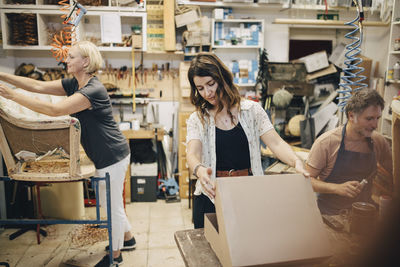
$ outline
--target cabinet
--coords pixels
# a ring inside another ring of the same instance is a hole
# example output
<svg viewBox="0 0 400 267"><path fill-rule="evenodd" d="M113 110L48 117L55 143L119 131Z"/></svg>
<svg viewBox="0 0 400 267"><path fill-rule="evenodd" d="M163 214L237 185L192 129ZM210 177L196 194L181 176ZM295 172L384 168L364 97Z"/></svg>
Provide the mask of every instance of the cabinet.
<svg viewBox="0 0 400 267"><path fill-rule="evenodd" d="M52 41L53 35L59 33L62 28L63 18L60 17L67 12L59 10L60 5L49 5L42 1L36 0L38 4L25 4L19 5L11 4L7 0L3 0L0 13L3 38L3 49L10 49L37 50L50 50ZM84 6L88 10L80 22L76 29L76 40L90 40L99 46L100 51L131 51L131 47L124 46L123 44L113 45L101 43L101 15L118 10L118 13L121 19L121 31L123 39L132 38L136 48L146 52L147 41L146 37L147 19L147 14L144 12L131 12L135 8L125 7L111 8L113 1L109 1L107 6ZM141 35L133 35L133 29L139 29Z"/></svg>
<svg viewBox="0 0 400 267"><path fill-rule="evenodd" d="M212 19L211 26L211 44L216 53L230 69L234 76L234 82L242 87L255 86L258 69L258 60L259 52L264 46L264 38L263 34L264 30L264 20L260 19L228 19L220 20ZM226 54L228 54L230 59L227 60Z"/></svg>
<svg viewBox="0 0 400 267"><path fill-rule="evenodd" d="M394 80L393 76L387 75L386 80L386 84L383 97L385 101L385 107L382 113L382 116L380 128L381 133L389 140L391 140L391 127L392 121L391 108L392 98L398 94L400 89L400 79ZM394 50L395 39L400 38L400 0L393 0L392 20L391 20L388 55L387 64L387 73L391 72L395 63L400 61L400 50Z"/></svg>
<svg viewBox="0 0 400 267"><path fill-rule="evenodd" d="M186 158L186 139L187 127L186 122L192 112L179 112L178 122L179 134L178 160L179 181L180 193L180 197L183 199L187 199L189 196L189 182L190 176Z"/></svg>

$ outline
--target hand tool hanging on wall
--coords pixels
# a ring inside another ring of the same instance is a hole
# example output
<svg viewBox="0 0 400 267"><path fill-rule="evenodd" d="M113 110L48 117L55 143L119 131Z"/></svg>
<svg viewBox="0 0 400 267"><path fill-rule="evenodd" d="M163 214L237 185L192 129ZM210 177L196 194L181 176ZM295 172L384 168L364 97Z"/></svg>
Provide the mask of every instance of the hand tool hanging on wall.
<svg viewBox="0 0 400 267"><path fill-rule="evenodd" d="M342 78L343 82L339 84L338 92L341 94L337 98L339 101L339 105L343 111L348 99L353 95L351 94L363 88L369 86L363 82L366 78L366 76L361 74L364 70L364 68L359 66L363 60L358 56L361 52L361 46L363 35L363 27L362 23L364 19L364 13L362 4L362 0L352 0L357 9L357 17L353 20L344 24L355 28L344 36L353 41L346 46L345 61L346 68L343 69L344 75ZM356 35L359 33L359 36Z"/></svg>

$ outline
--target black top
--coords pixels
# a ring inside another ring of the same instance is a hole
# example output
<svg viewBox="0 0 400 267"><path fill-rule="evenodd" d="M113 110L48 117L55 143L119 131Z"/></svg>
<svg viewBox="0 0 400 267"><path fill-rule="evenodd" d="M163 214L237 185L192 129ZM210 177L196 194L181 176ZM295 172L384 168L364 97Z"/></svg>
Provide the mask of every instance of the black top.
<svg viewBox="0 0 400 267"><path fill-rule="evenodd" d="M228 171L232 169L239 170L246 169L251 167L250 159L250 155L248 141L244 131L239 122L237 126L230 130L225 131L220 129L216 127L216 169L222 171Z"/></svg>
<svg viewBox="0 0 400 267"><path fill-rule="evenodd" d="M120 161L126 157L130 152L129 146L126 139L120 131L113 117L111 103L107 92L103 84L99 81L97 77L92 77L84 87L79 90L78 81L74 78L67 78L62 80L62 85L68 97L77 92L88 98L91 104L91 108L82 111L71 115L79 120L81 124L81 143L87 155L93 162L97 169L102 169Z"/></svg>

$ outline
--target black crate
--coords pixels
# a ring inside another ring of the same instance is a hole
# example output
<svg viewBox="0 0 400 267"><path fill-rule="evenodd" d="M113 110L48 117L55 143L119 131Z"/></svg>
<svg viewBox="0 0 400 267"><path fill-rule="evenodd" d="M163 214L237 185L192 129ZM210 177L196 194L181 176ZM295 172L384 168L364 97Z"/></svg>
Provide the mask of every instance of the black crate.
<svg viewBox="0 0 400 267"><path fill-rule="evenodd" d="M157 177L155 176L131 176L131 201L134 202L134 201L139 202L153 202L157 201Z"/></svg>

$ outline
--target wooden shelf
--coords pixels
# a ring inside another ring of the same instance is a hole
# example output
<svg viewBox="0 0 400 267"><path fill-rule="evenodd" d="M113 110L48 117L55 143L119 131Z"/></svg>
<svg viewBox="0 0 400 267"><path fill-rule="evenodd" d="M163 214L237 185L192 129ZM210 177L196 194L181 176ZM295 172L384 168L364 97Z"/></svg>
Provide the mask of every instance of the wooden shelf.
<svg viewBox="0 0 400 267"><path fill-rule="evenodd" d="M348 28L352 26L349 26L345 25L346 21L328 20L306 19L279 19L279 18L274 20L273 24L281 24L300 25L304 25L318 27L335 26L335 28L337 28L336 26L341 26L345 28ZM386 27L390 25L389 23L386 23L378 21L365 21L364 23L363 21L363 26L382 27Z"/></svg>

